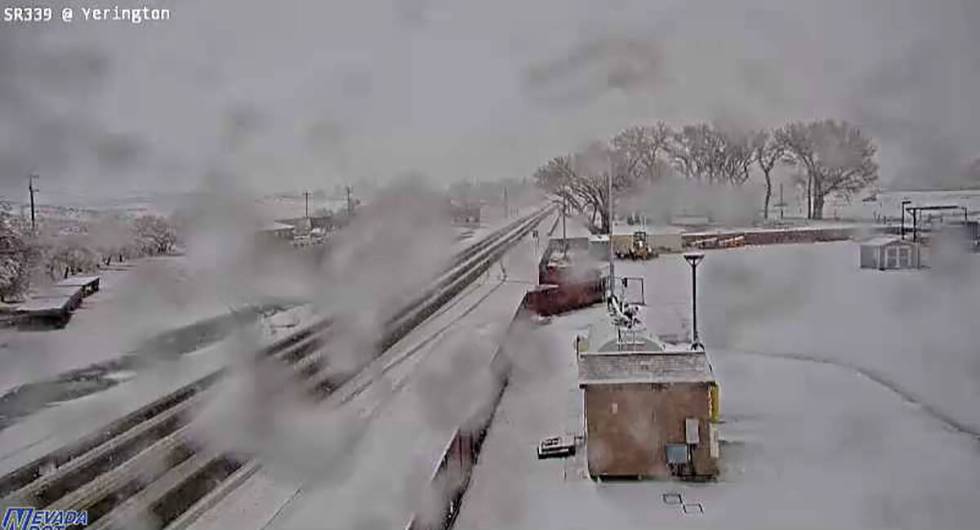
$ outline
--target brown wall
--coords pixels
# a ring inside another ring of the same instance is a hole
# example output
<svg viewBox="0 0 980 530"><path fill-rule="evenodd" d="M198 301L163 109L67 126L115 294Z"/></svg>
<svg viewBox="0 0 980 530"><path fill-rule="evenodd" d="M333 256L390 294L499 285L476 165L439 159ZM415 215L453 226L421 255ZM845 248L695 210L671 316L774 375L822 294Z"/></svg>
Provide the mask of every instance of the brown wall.
<svg viewBox="0 0 980 530"><path fill-rule="evenodd" d="M695 241L702 239L714 237L725 239L744 235L746 245L758 245L832 241L846 240L852 237L858 230L849 228L811 228L809 229L765 230L727 231L686 233L682 236L685 246L690 246Z"/></svg>
<svg viewBox="0 0 980 530"><path fill-rule="evenodd" d="M666 478L670 476L666 461L666 443L685 443L685 418L696 417L700 419L699 426L700 443L693 452L694 471L697 476L714 476L717 472L717 461L710 457L709 440L710 397L708 383L589 385L585 390L587 453L590 475L595 476L653 477Z"/></svg>

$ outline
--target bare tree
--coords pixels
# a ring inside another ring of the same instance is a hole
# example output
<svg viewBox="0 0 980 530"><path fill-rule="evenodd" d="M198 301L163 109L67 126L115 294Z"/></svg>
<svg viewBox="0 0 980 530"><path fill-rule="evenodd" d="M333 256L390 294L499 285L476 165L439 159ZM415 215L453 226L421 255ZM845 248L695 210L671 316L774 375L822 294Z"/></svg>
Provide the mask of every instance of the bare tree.
<svg viewBox="0 0 980 530"><path fill-rule="evenodd" d="M30 284L31 273L40 256L39 250L29 236L29 228L20 225L15 218L5 214L0 214L0 301L5 302L9 300L18 298L26 292Z"/></svg>
<svg viewBox="0 0 980 530"><path fill-rule="evenodd" d="M572 208L589 217L590 229L602 233L609 233L611 222L608 216L608 179L612 177L614 193L619 193L632 187L635 183L636 167L641 161L641 157L631 157L603 142L594 142L581 151L572 155L556 157L538 169L534 176L535 183L541 188L567 200Z"/></svg>
<svg viewBox="0 0 980 530"><path fill-rule="evenodd" d="M533 180L538 187L562 199L567 200L569 205L575 209L581 211L582 207L579 203L576 196L572 191L572 183L577 177L572 167L572 155L564 155L553 158L536 170L533 176Z"/></svg>
<svg viewBox="0 0 980 530"><path fill-rule="evenodd" d="M755 134L752 143L752 150L754 161L759 167L763 174L765 182L765 192L763 218L768 220L769 216L769 210L772 194L772 185L771 174L776 165L779 161L784 159L786 153L784 145L780 142L768 130L762 130Z"/></svg>
<svg viewBox="0 0 980 530"><path fill-rule="evenodd" d="M750 171L753 159L752 135L747 133L738 131L724 132L716 130L715 134L720 145L720 152L716 154L715 158L719 167L718 173L721 178L733 186L740 186L747 182L750 176Z"/></svg>
<svg viewBox="0 0 980 530"><path fill-rule="evenodd" d="M684 126L681 130L676 132L672 135L668 151L677 171L689 179L714 183L717 178L720 167L718 155L721 151L721 146L719 140L710 125L701 122L701 124Z"/></svg>
<svg viewBox="0 0 980 530"><path fill-rule="evenodd" d="M652 126L639 126L626 129L615 136L612 141L612 145L622 159L628 161L633 161L631 178L637 183L648 182L654 182L662 178L667 172L667 165L662 158L667 154L673 132L664 122L658 122Z"/></svg>
<svg viewBox="0 0 980 530"><path fill-rule="evenodd" d="M808 218L822 219L825 199L832 194L847 197L877 181L878 164L873 160L877 149L873 142L856 127L844 121L824 120L807 123L798 122L790 124L777 131L776 136L779 142L783 144L791 160L805 169L807 177Z"/></svg>
<svg viewBox="0 0 980 530"><path fill-rule="evenodd" d="M734 186L740 186L748 181L753 158L752 135L741 131L725 131L706 123L686 126L672 135L668 151L676 169L687 178L712 184L728 183Z"/></svg>
<svg viewBox="0 0 980 530"><path fill-rule="evenodd" d="M144 215L134 220L134 229L139 243L145 253L150 254L162 254L170 251L177 241L176 231L166 219L162 217L151 215Z"/></svg>

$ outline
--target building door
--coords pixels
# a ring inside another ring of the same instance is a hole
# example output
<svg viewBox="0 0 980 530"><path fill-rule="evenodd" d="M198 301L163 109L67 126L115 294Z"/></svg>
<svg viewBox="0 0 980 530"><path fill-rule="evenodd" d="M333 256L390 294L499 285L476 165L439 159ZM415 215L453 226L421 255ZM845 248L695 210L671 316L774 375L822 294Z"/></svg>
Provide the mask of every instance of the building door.
<svg viewBox="0 0 980 530"><path fill-rule="evenodd" d="M906 246L907 247L899 247L899 266L903 268L912 268L912 255L911 248Z"/></svg>
<svg viewBox="0 0 980 530"><path fill-rule="evenodd" d="M886 247L885 252L886 259L885 262L885 269L891 269L898 268L899 264L898 255L899 247Z"/></svg>

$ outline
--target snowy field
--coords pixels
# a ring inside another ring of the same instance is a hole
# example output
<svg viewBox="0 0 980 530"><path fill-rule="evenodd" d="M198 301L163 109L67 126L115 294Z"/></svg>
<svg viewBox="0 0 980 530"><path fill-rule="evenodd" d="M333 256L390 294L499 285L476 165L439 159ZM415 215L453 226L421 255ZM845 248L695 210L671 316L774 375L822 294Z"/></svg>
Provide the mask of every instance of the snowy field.
<svg viewBox="0 0 980 530"><path fill-rule="evenodd" d="M537 461L533 449L541 437L582 433L581 400L577 385L572 339L604 311L597 307L560 317L517 341L516 370L490 432L456 526L460 529L715 527L734 528L828 527L833 528L975 528L980 516L976 493L980 488L980 447L971 431L980 421L974 402L978 399L976 333L969 323L977 314L976 274L980 271L980 255L939 270L899 272L860 271L857 267L857 245L848 242L811 245L788 245L709 252L699 271L700 328L721 385L722 404L723 472L718 482L697 485L666 482L595 483L586 477L583 455L567 460ZM617 263L618 274L645 277L649 324L661 333L686 333L689 326L690 268L675 254L645 263ZM682 507L663 503L664 493L680 493L685 504L700 504L704 514L685 514Z"/></svg>
<svg viewBox="0 0 980 530"><path fill-rule="evenodd" d="M32 460L90 433L99 426L107 424L206 375L229 365L242 365L256 348L269 344L298 328L312 323L317 317L310 306L304 305L285 310L252 325L240 329L228 336L188 354L162 362L149 364L133 374L132 378L104 391L49 406L0 431L0 476Z"/></svg>
<svg viewBox="0 0 980 530"><path fill-rule="evenodd" d="M65 328L39 331L0 330L0 362L5 367L0 376L0 390L5 391L19 384L48 378L62 372L115 358L136 348L142 341L159 332L229 312L229 305L217 297L209 298L200 295L200 286L188 274L186 260L180 256L141 259L100 271L102 289L86 299Z"/></svg>
<svg viewBox="0 0 980 530"><path fill-rule="evenodd" d="M890 191L880 193L874 196L874 200L864 201L860 199L869 198L867 193L846 201L831 197L825 206L824 215L826 219L839 218L843 219L872 220L876 216L886 216L891 220L898 220L901 212L901 201L906 200L912 201L910 206L957 205L968 208L971 216L974 220L980 211L980 190L958 190L956 191ZM805 202L796 197L790 197L788 188L785 198L787 202L784 212L787 217L805 217ZM963 215L959 210L945 214L949 216ZM778 195L773 199L774 203L778 202ZM778 213L779 209L774 207L773 211Z"/></svg>

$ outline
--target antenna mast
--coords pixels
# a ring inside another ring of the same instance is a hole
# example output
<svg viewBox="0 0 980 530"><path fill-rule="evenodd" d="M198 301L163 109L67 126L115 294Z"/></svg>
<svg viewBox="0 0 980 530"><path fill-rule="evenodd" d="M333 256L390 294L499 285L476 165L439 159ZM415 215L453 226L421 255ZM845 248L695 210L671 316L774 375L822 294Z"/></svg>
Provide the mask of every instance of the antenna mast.
<svg viewBox="0 0 980 530"><path fill-rule="evenodd" d="M608 230L608 254L609 276L609 297L614 298L615 281L614 260L613 237L613 191L612 174L611 167L607 177L607 191L608 195L607 208L607 214L608 218L607 222Z"/></svg>

